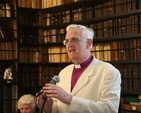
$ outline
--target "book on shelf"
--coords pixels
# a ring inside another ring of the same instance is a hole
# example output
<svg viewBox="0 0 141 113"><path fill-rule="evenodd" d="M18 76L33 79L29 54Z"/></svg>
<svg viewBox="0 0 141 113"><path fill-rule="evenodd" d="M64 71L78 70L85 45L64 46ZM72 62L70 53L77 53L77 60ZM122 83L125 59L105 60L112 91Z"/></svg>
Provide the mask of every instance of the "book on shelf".
<svg viewBox="0 0 141 113"><path fill-rule="evenodd" d="M123 1L115 0L115 12L118 13L129 11L134 10L136 7L136 0L134 1L125 2ZM131 6L132 6L132 7L131 8Z"/></svg>
<svg viewBox="0 0 141 113"><path fill-rule="evenodd" d="M103 43L103 52L104 50L103 54L104 52L103 58L104 56L104 61L110 61L111 59L111 50L110 52L111 48L109 43L105 43L104 45Z"/></svg>
<svg viewBox="0 0 141 113"><path fill-rule="evenodd" d="M123 61L130 60L137 60L133 58L136 58L137 54L133 54L135 53L137 53L136 51L140 51L139 50L139 48L138 49L136 45L138 44L131 45L134 43L132 42L138 43L139 47L140 46L140 41L139 41L140 39L139 38L135 39L126 40L118 41L113 41L112 43L108 43L94 44L92 50L93 48L92 53L96 58L106 61L116 61L121 60L121 61L125 60ZM140 58L140 53L138 52L138 57L138 59L140 59L139 56ZM49 55L53 57L55 54L54 55L52 54ZM61 57L63 57L63 53L60 54L62 54ZM59 38L58 42L60 40ZM133 53L132 56L131 53ZM52 50L53 52L53 49Z"/></svg>
<svg viewBox="0 0 141 113"><path fill-rule="evenodd" d="M31 0L31 8L37 8L37 4L36 6L37 2L36 0Z"/></svg>
<svg viewBox="0 0 141 113"><path fill-rule="evenodd" d="M10 4L6 3L6 17L11 17L11 8Z"/></svg>
<svg viewBox="0 0 141 113"><path fill-rule="evenodd" d="M34 87L38 86L38 78L39 80L38 76L39 78L39 73L38 66L33 66L35 67L29 66L25 67L27 66L23 66L21 69L22 76L21 76L20 80L22 83L22 87Z"/></svg>
<svg viewBox="0 0 141 113"><path fill-rule="evenodd" d="M39 55L40 51L39 52L38 48L34 48L33 46L33 48L25 47L21 47L20 50L20 62L25 63L29 62L30 63L38 63L40 60L40 53Z"/></svg>
<svg viewBox="0 0 141 113"><path fill-rule="evenodd" d="M14 44L16 43L12 42L1 42L0 44L1 50L1 54L0 59L10 60L15 59L17 59L17 48L14 48L15 45Z"/></svg>
<svg viewBox="0 0 141 113"><path fill-rule="evenodd" d="M2 30L0 26L0 38L4 38L4 35Z"/></svg>
<svg viewBox="0 0 141 113"><path fill-rule="evenodd" d="M123 65L119 65L117 66L115 65L119 70L122 76L122 87L121 87L123 91L140 91L141 90L140 85L140 75L139 77L140 70L140 65L132 64L127 65L125 64L126 65L121 66Z"/></svg>
<svg viewBox="0 0 141 113"><path fill-rule="evenodd" d="M141 38L138 38L136 41L136 46L137 46L136 50L137 54L137 59L140 60L141 58Z"/></svg>
<svg viewBox="0 0 141 113"><path fill-rule="evenodd" d="M0 17L11 17L11 7L9 3L0 3Z"/></svg>
<svg viewBox="0 0 141 113"><path fill-rule="evenodd" d="M141 106L141 102L131 102L128 104L135 105Z"/></svg>
<svg viewBox="0 0 141 113"><path fill-rule="evenodd" d="M125 97L126 102L127 102L132 105L134 105L141 106L141 95L138 95L138 97Z"/></svg>
<svg viewBox="0 0 141 113"><path fill-rule="evenodd" d="M141 100L141 95L138 95L138 99Z"/></svg>
<svg viewBox="0 0 141 113"><path fill-rule="evenodd" d="M138 102L141 101L137 98L139 97L125 97L125 102Z"/></svg>
<svg viewBox="0 0 141 113"><path fill-rule="evenodd" d="M6 101L8 100L4 101L4 106L3 104L4 108L4 113L8 113L10 109L11 111L12 107L12 102L10 101Z"/></svg>
<svg viewBox="0 0 141 113"><path fill-rule="evenodd" d="M5 11L5 7L6 8L4 3L0 3L0 17L6 17L5 13L6 15Z"/></svg>
<svg viewBox="0 0 141 113"><path fill-rule="evenodd" d="M37 9L41 8L40 4L41 6L41 1L39 0L18 0L18 6L20 7L33 8L37 8Z"/></svg>
<svg viewBox="0 0 141 113"><path fill-rule="evenodd" d="M120 97L120 103L123 104L125 103L125 98L124 97Z"/></svg>
<svg viewBox="0 0 141 113"><path fill-rule="evenodd" d="M56 42L56 29L52 29L51 32L52 38L51 39L52 41L50 42Z"/></svg>
<svg viewBox="0 0 141 113"><path fill-rule="evenodd" d="M40 6L44 9L45 8L56 7L54 6L62 5L64 0L41 0L41 2L42 6ZM68 1L69 1L70 0L68 0Z"/></svg>
<svg viewBox="0 0 141 113"><path fill-rule="evenodd" d="M31 6L32 3L32 0L25 0L25 7L27 8L31 8L32 4Z"/></svg>
<svg viewBox="0 0 141 113"><path fill-rule="evenodd" d="M111 59L111 45L108 43L101 43L99 44L94 44L91 50L92 54L92 55L101 60L106 61L110 61Z"/></svg>
<svg viewBox="0 0 141 113"><path fill-rule="evenodd" d="M69 62L69 59L67 54L66 49L63 45L60 49L61 52L60 56L61 54L60 58L61 58L60 62Z"/></svg>
<svg viewBox="0 0 141 113"><path fill-rule="evenodd" d="M12 93L14 90L13 91L13 86L11 85L6 85L8 86L4 86L4 93L3 91L4 95L4 99L6 100L14 98L12 97L14 96L15 98L15 95L12 95Z"/></svg>
<svg viewBox="0 0 141 113"><path fill-rule="evenodd" d="M19 0L20 3L21 1L21 7L26 7L26 4L25 6L26 3L25 2L27 1L25 0Z"/></svg>

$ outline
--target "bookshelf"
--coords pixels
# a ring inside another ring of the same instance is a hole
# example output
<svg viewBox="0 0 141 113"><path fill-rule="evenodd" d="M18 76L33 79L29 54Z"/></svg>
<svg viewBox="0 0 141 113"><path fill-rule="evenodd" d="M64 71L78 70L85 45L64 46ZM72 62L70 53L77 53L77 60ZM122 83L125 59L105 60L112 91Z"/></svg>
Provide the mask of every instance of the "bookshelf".
<svg viewBox="0 0 141 113"><path fill-rule="evenodd" d="M122 90L121 95L121 99L125 100L124 99L129 96L138 97L141 92L140 84L141 86L141 79L140 75L141 71L140 64L141 66L141 24L140 26L141 20L141 0L104 0L100 1L88 0L80 0L58 5L52 5L52 7L46 6L41 10L42 28L42 38L41 50L42 48L41 55L41 68L43 69L52 70L48 72L41 71L42 74L49 76L53 76L55 71L57 74L56 68L60 69L72 62L69 59L62 43L65 37L65 29L67 25L72 24L81 24L85 25L94 29L95 35L93 45L91 52L97 58L101 60L109 62L115 66L121 73L122 80L121 89ZM136 106L137 109L133 110L131 105L125 101L121 101L119 112L124 113L134 113L141 112L140 106Z"/></svg>
<svg viewBox="0 0 141 113"><path fill-rule="evenodd" d="M121 93L121 104L120 108L119 113L134 113L141 112L140 106L134 106L138 109L132 110L132 105L125 101L125 97L138 97L141 93L141 70L141 8L141 0L103 0L101 1L93 0L42 0L0 0L0 79L0 91L4 93L0 93L0 108L1 112L6 113L17 113L17 99L24 94L29 93L35 95L44 84L45 82L49 82L53 76L58 74L62 68L71 63L70 59L68 57L66 52L65 47L62 42L65 37L65 29L67 25L72 24L81 24L85 25L94 29L95 35L93 45L91 52L97 58L101 60L109 62L115 66L120 71L122 76ZM10 84L3 80L4 69L10 67L12 71L13 76L13 80ZM11 112L6 110L11 109Z"/></svg>
<svg viewBox="0 0 141 113"><path fill-rule="evenodd" d="M19 55L18 53L19 62L18 66L19 74L19 96L20 97L25 94L29 93L34 95L38 92L41 87L42 86L40 81L41 77L40 70L40 47L39 45L41 37L40 34L41 30L40 19L40 8L41 8L39 0L30 1L22 0L18 0L17 14L18 16L18 39Z"/></svg>
<svg viewBox="0 0 141 113"><path fill-rule="evenodd" d="M16 113L17 111L16 105L18 97L18 49L17 44L18 40L17 35L17 24L16 5L16 1L14 0L1 0L0 3L0 93L1 91L0 98L0 111L3 113ZM4 73L6 69L7 69L10 68L12 73L12 77L13 79L12 81L8 81L7 76L5 79L4 77ZM9 111L10 110L12 111Z"/></svg>

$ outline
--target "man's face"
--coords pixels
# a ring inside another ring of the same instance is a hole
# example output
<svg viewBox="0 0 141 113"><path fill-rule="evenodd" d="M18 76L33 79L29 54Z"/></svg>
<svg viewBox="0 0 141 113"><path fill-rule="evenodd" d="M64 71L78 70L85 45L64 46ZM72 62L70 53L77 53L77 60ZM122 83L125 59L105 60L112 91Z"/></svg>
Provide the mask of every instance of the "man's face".
<svg viewBox="0 0 141 113"><path fill-rule="evenodd" d="M66 50L69 56L73 63L74 62L76 64L82 63L83 59L84 60L87 53L89 51L87 45L87 38L86 40L83 36L82 38L82 33L80 32L83 32L79 29L71 29L67 32L66 37L67 41L66 46Z"/></svg>
<svg viewBox="0 0 141 113"><path fill-rule="evenodd" d="M26 104L21 104L20 107L20 112L23 113L34 113L34 109L31 108L30 105Z"/></svg>

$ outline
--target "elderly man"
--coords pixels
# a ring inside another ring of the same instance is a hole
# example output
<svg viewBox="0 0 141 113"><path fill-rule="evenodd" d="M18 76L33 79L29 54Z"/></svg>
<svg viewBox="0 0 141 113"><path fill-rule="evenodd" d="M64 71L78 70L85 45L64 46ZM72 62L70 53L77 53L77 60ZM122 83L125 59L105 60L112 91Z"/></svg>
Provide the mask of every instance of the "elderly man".
<svg viewBox="0 0 141 113"><path fill-rule="evenodd" d="M56 85L50 84L45 84L42 95L38 96L37 99L37 105L41 108L43 101L41 96L45 94L48 97L44 107L44 112L47 113L118 113L119 104L121 87L120 88L121 80L121 76L119 72L115 67L110 64L106 62L101 61L92 56L90 51L92 46L94 34L93 30L82 25L69 25L66 29L67 33L64 42L69 57L73 63L73 64L70 65L64 68L59 74L60 78L60 82Z"/></svg>

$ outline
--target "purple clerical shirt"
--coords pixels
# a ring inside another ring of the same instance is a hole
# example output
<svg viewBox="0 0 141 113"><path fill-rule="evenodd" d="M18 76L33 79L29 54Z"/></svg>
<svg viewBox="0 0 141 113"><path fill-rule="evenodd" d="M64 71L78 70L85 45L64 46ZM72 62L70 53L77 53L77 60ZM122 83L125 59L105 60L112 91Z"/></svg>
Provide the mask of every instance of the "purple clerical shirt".
<svg viewBox="0 0 141 113"><path fill-rule="evenodd" d="M75 65L73 71L72 76L71 87L71 91L72 91L77 81L86 68L90 63L92 61L93 57L91 55L86 61L79 65Z"/></svg>

